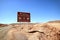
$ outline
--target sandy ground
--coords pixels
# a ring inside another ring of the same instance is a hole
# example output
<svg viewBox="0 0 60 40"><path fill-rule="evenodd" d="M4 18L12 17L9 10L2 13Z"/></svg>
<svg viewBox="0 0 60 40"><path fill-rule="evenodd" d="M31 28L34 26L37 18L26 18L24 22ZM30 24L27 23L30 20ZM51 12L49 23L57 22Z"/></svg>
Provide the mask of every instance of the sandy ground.
<svg viewBox="0 0 60 40"><path fill-rule="evenodd" d="M0 40L60 40L60 23L58 22L49 22L45 23L20 23L10 24L3 27L2 25L0 28Z"/></svg>

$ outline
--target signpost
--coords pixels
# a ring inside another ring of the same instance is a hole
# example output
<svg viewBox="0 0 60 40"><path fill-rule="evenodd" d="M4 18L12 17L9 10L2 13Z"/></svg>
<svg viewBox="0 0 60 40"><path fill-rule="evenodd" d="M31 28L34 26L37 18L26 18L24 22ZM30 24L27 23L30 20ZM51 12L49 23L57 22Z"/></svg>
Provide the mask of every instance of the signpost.
<svg viewBox="0 0 60 40"><path fill-rule="evenodd" d="M30 22L30 13L24 12L18 12L17 18L17 22Z"/></svg>

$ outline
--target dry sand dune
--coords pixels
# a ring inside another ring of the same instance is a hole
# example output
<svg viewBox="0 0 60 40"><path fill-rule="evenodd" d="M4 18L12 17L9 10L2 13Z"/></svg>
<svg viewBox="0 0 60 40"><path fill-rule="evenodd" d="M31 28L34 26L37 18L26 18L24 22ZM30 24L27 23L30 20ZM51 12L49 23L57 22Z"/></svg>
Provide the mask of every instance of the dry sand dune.
<svg viewBox="0 0 60 40"><path fill-rule="evenodd" d="M43 23L18 23L10 24L7 26L1 27L0 30L0 40L60 40L60 22L56 21L58 22L54 21L49 21L51 22Z"/></svg>

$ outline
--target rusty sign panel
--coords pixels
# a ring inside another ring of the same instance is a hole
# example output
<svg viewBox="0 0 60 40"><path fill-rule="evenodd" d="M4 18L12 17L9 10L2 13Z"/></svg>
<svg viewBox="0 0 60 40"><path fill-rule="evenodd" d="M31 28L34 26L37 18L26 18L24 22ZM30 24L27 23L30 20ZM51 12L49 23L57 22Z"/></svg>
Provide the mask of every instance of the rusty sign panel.
<svg viewBox="0 0 60 40"><path fill-rule="evenodd" d="M17 22L30 22L30 13L24 12L18 12L17 18Z"/></svg>

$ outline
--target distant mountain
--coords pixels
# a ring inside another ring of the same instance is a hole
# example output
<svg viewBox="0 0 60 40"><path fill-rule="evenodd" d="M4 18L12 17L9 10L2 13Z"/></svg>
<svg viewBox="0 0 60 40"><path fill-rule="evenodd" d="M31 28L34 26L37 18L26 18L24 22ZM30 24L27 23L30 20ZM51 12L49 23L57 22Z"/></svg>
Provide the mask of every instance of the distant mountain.
<svg viewBox="0 0 60 40"><path fill-rule="evenodd" d="M0 28L1 27L7 26L7 24L0 24Z"/></svg>
<svg viewBox="0 0 60 40"><path fill-rule="evenodd" d="M50 21L47 23L60 23L60 20L56 20L54 21Z"/></svg>

